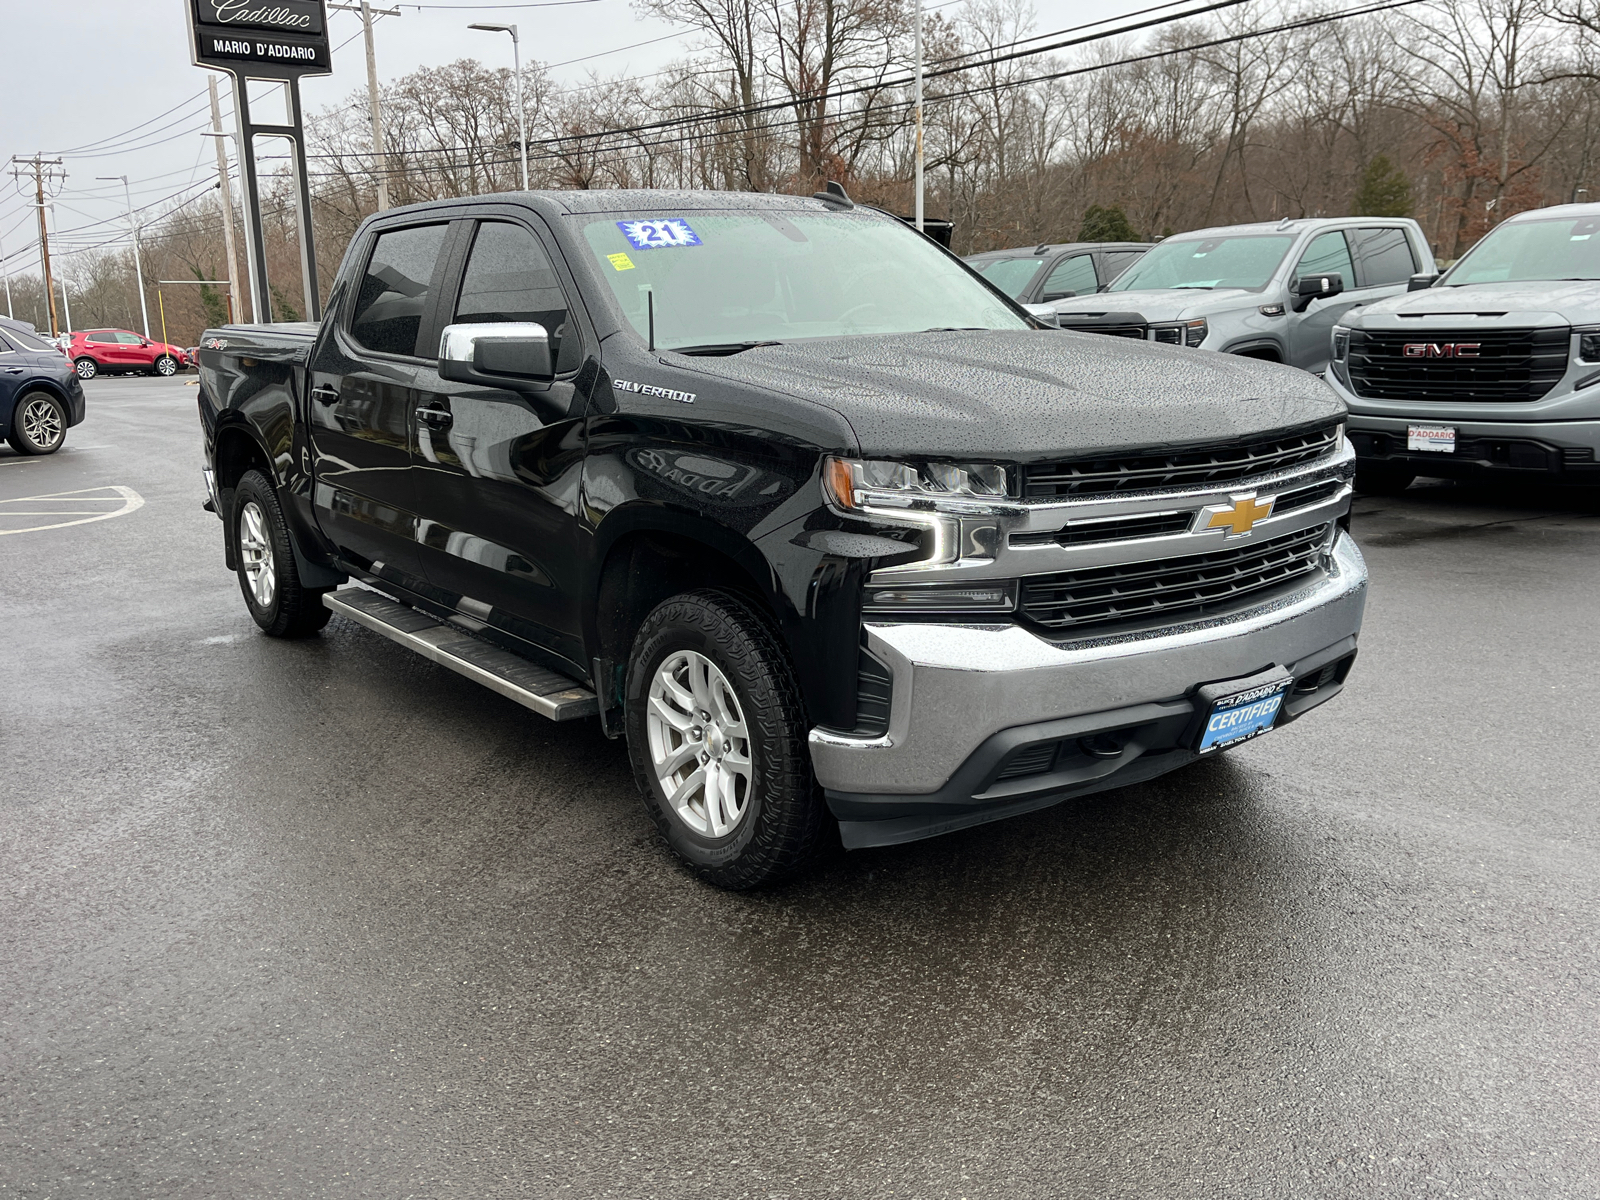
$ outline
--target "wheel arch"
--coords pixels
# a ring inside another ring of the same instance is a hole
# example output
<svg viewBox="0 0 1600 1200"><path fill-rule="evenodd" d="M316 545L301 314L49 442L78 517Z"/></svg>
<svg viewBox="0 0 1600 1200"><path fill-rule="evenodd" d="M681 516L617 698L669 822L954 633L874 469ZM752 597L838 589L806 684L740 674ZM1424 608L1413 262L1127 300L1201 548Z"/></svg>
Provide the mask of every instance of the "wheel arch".
<svg viewBox="0 0 1600 1200"><path fill-rule="evenodd" d="M1255 338L1228 345L1223 352L1238 356L1274 362L1283 363L1288 361L1283 347L1275 338Z"/></svg>

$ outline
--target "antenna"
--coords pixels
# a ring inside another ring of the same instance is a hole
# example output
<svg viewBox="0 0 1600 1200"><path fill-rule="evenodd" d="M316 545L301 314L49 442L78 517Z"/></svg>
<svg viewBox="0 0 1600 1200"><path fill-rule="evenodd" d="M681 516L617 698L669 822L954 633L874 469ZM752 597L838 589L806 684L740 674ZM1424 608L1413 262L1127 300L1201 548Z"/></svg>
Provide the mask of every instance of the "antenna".
<svg viewBox="0 0 1600 1200"><path fill-rule="evenodd" d="M648 334L648 350L653 353L655 349L655 323L653 297L653 289L647 292Z"/></svg>

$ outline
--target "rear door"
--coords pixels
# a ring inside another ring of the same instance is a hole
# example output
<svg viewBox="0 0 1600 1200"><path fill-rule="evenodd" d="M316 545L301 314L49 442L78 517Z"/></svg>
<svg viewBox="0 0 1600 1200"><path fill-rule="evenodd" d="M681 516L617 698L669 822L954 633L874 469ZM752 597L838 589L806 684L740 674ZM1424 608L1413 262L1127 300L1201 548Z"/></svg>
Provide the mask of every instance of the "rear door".
<svg viewBox="0 0 1600 1200"><path fill-rule="evenodd" d="M335 313L330 313L311 355L307 425L313 456L313 503L318 523L349 564L378 577L418 591L422 581L412 463L415 411L428 394L432 369L427 341L437 337L435 307L448 261L452 224L438 220L379 227L356 252L365 260Z"/></svg>
<svg viewBox="0 0 1600 1200"><path fill-rule="evenodd" d="M508 213L504 219L483 219L470 229L454 294L443 308L442 323L535 322L545 327L552 340L558 379L544 387L511 390L448 382L431 373L416 432L415 461L420 547L427 579L435 595L467 614L582 666L581 630L577 615L576 536L583 443L582 406L575 380L585 359L585 336L568 300L575 292L559 272L552 246L528 221Z"/></svg>

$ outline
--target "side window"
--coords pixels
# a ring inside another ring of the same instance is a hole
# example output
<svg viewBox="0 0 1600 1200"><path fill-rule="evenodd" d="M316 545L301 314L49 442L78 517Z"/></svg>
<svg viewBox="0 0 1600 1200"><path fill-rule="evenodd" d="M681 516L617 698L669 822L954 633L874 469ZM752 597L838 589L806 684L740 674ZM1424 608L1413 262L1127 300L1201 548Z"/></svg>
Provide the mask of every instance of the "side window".
<svg viewBox="0 0 1600 1200"><path fill-rule="evenodd" d="M1329 232L1314 238L1301 258L1296 274L1301 277L1319 274L1340 273L1346 290L1358 286L1344 232Z"/></svg>
<svg viewBox="0 0 1600 1200"><path fill-rule="evenodd" d="M432 280L448 228L444 223L389 231L379 234L353 305L350 330L356 341L372 351L416 357L423 314L429 301Z"/></svg>
<svg viewBox="0 0 1600 1200"><path fill-rule="evenodd" d="M16 353L16 349L8 340L3 332L0 332L0 354Z"/></svg>
<svg viewBox="0 0 1600 1200"><path fill-rule="evenodd" d="M479 226L470 252L452 322L456 323L531 322L543 325L550 337L558 374L577 369L581 361L581 344L569 326L568 305L548 255L536 237L526 227L504 222L484 222Z"/></svg>
<svg viewBox="0 0 1600 1200"><path fill-rule="evenodd" d="M1112 282L1130 266L1143 256L1144 251L1107 251L1104 256L1104 282Z"/></svg>
<svg viewBox="0 0 1600 1200"><path fill-rule="evenodd" d="M1360 272L1360 287L1384 286L1406 282L1418 269L1404 229L1396 228L1380 228L1349 231Z"/></svg>
<svg viewBox="0 0 1600 1200"><path fill-rule="evenodd" d="M1081 254L1066 259L1053 269L1043 285L1041 299L1046 301L1073 293L1080 296L1096 294L1099 282L1095 273L1092 258L1089 254Z"/></svg>
<svg viewBox="0 0 1600 1200"><path fill-rule="evenodd" d="M116 344L118 341L117 334L109 332L97 332L90 335L88 339L91 342L105 344Z"/></svg>
<svg viewBox="0 0 1600 1200"><path fill-rule="evenodd" d="M143 340L138 335L130 333L118 333L113 336L120 344L134 346L143 346Z"/></svg>

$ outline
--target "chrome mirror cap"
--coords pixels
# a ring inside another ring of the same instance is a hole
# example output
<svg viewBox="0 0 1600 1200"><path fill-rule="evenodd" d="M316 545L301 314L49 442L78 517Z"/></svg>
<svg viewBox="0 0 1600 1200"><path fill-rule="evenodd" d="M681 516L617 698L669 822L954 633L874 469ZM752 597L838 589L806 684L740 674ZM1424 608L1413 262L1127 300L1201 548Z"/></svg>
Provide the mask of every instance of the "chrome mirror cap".
<svg viewBox="0 0 1600 1200"><path fill-rule="evenodd" d="M1053 305L1047 304L1025 304L1021 306L1034 318L1053 328L1059 328L1059 316Z"/></svg>
<svg viewBox="0 0 1600 1200"><path fill-rule="evenodd" d="M452 381L500 386L547 382L554 378L554 368L548 332L543 325L532 322L493 322L449 325L441 333L438 369L441 377Z"/></svg>

